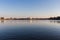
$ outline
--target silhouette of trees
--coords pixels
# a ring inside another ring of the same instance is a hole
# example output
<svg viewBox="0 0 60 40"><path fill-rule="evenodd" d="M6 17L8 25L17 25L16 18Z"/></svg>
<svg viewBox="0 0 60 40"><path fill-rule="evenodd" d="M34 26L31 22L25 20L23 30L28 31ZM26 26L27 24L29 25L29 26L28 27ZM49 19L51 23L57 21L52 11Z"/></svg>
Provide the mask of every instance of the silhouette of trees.
<svg viewBox="0 0 60 40"><path fill-rule="evenodd" d="M48 19L53 20L60 20L60 16L56 16L58 17L51 17Z"/></svg>
<svg viewBox="0 0 60 40"><path fill-rule="evenodd" d="M0 19L3 20L4 20L4 17L1 17Z"/></svg>

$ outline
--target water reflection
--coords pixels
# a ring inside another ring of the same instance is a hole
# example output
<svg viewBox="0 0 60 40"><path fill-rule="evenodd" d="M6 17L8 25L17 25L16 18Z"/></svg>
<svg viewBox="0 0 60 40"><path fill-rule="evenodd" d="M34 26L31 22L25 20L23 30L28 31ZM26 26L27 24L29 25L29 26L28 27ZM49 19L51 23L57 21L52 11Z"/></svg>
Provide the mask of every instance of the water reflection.
<svg viewBox="0 0 60 40"><path fill-rule="evenodd" d="M34 21L30 20L1 20L0 19L1 23L6 23L4 22L8 23L7 22L13 23L14 21L15 23L20 22L25 22L32 23Z"/></svg>
<svg viewBox="0 0 60 40"><path fill-rule="evenodd" d="M1 23L4 23L4 20L1 20Z"/></svg>
<svg viewBox="0 0 60 40"><path fill-rule="evenodd" d="M48 21L55 23L60 23L60 20L44 20L46 21L43 20L1 20L0 19L1 23L8 22L12 23L13 22L26 22L30 23L37 22L43 22L47 21L50 22Z"/></svg>
<svg viewBox="0 0 60 40"><path fill-rule="evenodd" d="M50 20L51 23L60 23L60 20Z"/></svg>
<svg viewBox="0 0 60 40"><path fill-rule="evenodd" d="M29 24L36 23L41 23L39 22L44 23L49 23L47 22L54 23L60 23L60 20L0 20L0 23L6 23L4 24L9 23L31 23Z"/></svg>
<svg viewBox="0 0 60 40"><path fill-rule="evenodd" d="M7 22L11 23L15 23L13 22L17 23L19 22L22 23L36 23L45 22L56 23L60 23L60 20L44 20L46 21L42 20L0 20L1 23L9 23Z"/></svg>
<svg viewBox="0 0 60 40"><path fill-rule="evenodd" d="M60 21L56 21L48 20L1 20L0 27L0 40L60 40L60 25L59 26L55 26L56 24L55 23L59 22L60 23ZM54 25L52 24L51 26L51 23L54 23ZM3 23L5 24L2 24ZM2 26L1 27L1 25L2 25ZM4 25L4 26L3 27L3 25Z"/></svg>

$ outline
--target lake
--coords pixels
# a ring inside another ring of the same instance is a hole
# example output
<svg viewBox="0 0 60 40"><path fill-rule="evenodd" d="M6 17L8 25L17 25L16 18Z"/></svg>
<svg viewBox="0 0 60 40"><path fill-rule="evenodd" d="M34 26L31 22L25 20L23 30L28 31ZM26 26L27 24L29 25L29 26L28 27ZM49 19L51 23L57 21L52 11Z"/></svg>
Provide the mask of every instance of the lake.
<svg viewBox="0 0 60 40"><path fill-rule="evenodd" d="M3 20L1 21L0 22L0 40L60 40L60 20L4 20L6 21Z"/></svg>

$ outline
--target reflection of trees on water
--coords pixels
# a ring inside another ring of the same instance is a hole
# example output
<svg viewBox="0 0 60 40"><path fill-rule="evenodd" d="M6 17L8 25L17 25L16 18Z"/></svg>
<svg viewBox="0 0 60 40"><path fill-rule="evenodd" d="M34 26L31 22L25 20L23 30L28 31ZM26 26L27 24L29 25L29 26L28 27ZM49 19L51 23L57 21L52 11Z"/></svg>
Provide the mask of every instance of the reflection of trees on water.
<svg viewBox="0 0 60 40"><path fill-rule="evenodd" d="M10 23L37 23L39 21L34 20L36 21L32 20L0 20L1 23L7 22ZM51 23L60 23L60 20L50 20Z"/></svg>
<svg viewBox="0 0 60 40"><path fill-rule="evenodd" d="M55 23L60 23L60 20L50 20L50 22Z"/></svg>
<svg viewBox="0 0 60 40"><path fill-rule="evenodd" d="M1 20L1 23L4 23L4 20Z"/></svg>
<svg viewBox="0 0 60 40"><path fill-rule="evenodd" d="M0 20L0 23L6 23L4 22L11 23L32 23L32 20Z"/></svg>

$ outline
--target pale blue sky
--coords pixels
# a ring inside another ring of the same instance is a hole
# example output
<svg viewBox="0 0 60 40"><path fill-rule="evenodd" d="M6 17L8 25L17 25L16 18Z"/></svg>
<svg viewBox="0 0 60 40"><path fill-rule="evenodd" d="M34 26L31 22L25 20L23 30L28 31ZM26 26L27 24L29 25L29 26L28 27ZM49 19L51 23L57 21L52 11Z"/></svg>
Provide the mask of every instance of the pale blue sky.
<svg viewBox="0 0 60 40"><path fill-rule="evenodd" d="M60 0L0 0L0 18L1 16L8 17L46 17L55 16L59 16L60 14Z"/></svg>

